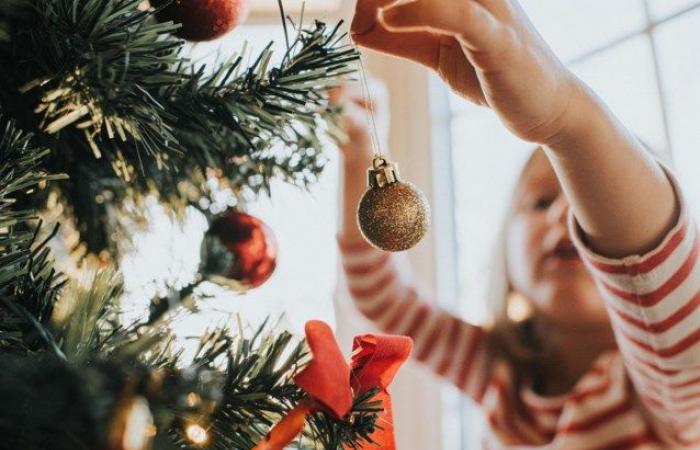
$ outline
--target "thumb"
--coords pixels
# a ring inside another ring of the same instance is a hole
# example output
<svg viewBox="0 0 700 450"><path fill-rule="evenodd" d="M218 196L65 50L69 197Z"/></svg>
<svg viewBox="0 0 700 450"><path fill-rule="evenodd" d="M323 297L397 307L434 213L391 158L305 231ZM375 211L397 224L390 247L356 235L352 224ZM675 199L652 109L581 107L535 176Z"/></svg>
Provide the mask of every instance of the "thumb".
<svg viewBox="0 0 700 450"><path fill-rule="evenodd" d="M437 69L439 62L441 36L428 31L412 32L403 32L397 33L390 31L380 22L379 17L381 9L395 3L395 0L358 0L351 26L351 37L358 45L378 51L414 61L433 69Z"/></svg>
<svg viewBox="0 0 700 450"><path fill-rule="evenodd" d="M374 27L378 25L378 16L381 9L394 3L398 0L358 0L356 4L355 13L351 25L351 35L363 35L369 33Z"/></svg>

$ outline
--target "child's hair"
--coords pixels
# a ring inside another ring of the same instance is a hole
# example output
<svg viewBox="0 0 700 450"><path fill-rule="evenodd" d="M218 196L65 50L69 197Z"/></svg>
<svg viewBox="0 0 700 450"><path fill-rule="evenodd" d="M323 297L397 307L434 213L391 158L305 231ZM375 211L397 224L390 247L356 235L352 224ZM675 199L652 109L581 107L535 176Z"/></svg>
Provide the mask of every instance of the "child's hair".
<svg viewBox="0 0 700 450"><path fill-rule="evenodd" d="M530 155L525 161L515 181L507 208L502 220L494 247L489 268L489 275L486 293L486 305L489 310L491 322L490 342L496 354L506 359L520 369L518 372L531 375L538 370L538 363L544 355L546 348L536 335L534 331L534 317L513 319L508 313L510 302L518 298L512 288L507 268L506 243L507 228L515 212L517 196L524 174L537 154L542 151L541 146L533 149Z"/></svg>

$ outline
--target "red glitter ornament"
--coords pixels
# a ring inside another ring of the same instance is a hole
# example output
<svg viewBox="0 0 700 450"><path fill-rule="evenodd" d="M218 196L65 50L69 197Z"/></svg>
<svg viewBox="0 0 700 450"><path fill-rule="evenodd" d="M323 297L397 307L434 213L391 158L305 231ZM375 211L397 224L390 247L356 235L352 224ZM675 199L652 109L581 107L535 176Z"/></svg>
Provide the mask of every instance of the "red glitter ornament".
<svg viewBox="0 0 700 450"><path fill-rule="evenodd" d="M278 250L276 240L270 228L263 222L254 216L231 209L215 220L209 229L208 234L217 238L222 245L232 256L232 263L219 275L237 282L245 289L255 288L266 282L275 270Z"/></svg>
<svg viewBox="0 0 700 450"><path fill-rule="evenodd" d="M190 41L206 41L215 39L227 33L247 18L249 11L249 0L173 0L172 3L156 14L159 21L172 21L182 26L176 33L177 36ZM159 7L166 4L168 0L151 0L152 6Z"/></svg>

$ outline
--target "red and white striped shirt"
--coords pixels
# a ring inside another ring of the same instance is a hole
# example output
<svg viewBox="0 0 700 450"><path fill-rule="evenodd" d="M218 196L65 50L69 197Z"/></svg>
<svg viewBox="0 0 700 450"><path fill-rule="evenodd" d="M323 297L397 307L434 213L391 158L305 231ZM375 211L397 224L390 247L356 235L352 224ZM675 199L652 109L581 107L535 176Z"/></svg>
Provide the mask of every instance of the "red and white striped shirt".
<svg viewBox="0 0 700 450"><path fill-rule="evenodd" d="M433 306L420 295L410 282L403 280L393 255L376 250L364 243L340 242L349 289L360 311L387 332L408 335L415 340L414 357L448 380L481 405L490 426L483 443L486 449L561 449L584 450L700 448L700 274L698 233L683 204L679 221L658 248L644 255L611 260L597 255L584 245L572 216L569 222L571 236L597 284L608 309L619 349L603 353L568 394L557 397L543 397L526 387L515 386L512 370L507 362L490 356L484 338L485 331Z"/></svg>

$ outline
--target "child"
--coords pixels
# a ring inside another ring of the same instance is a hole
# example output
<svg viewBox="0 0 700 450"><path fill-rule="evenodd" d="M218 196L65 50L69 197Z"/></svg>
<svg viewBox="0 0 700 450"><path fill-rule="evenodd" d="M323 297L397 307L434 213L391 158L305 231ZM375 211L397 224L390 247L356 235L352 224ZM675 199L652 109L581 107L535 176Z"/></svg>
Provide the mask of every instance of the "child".
<svg viewBox="0 0 700 450"><path fill-rule="evenodd" d="M366 169L371 159L368 130L358 108L367 107L352 90L342 92L348 111L346 126L351 141L344 147L343 217L339 238L350 290L360 311L388 332L409 334L416 341L414 356L453 383L482 406L490 424L483 448L631 449L700 448L700 274L697 233L673 177L651 157L590 90L557 60L514 0L421 0L396 4L389 0L359 0L351 30L358 44L419 62L437 71L451 88L471 101L491 107L514 134L539 145L521 173L504 230L504 252L500 288L493 291L497 313L493 328L475 327L431 306L398 273L393 256L373 249L363 242L355 221L355 208L365 188ZM516 294L528 300L534 310L529 321L513 323L505 313L508 298Z"/></svg>

